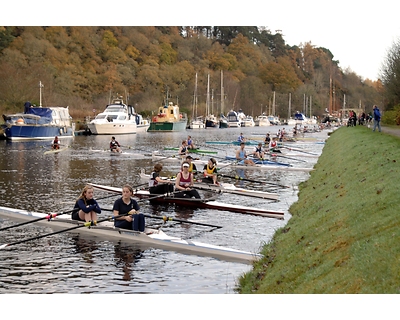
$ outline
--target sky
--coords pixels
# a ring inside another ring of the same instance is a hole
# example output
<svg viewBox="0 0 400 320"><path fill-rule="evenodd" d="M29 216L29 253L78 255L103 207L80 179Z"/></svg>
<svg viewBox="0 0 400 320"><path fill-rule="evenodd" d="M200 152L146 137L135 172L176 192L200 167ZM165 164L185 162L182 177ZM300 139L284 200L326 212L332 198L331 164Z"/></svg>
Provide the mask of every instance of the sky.
<svg viewBox="0 0 400 320"><path fill-rule="evenodd" d="M395 42L400 41L400 24L395 2L386 0L372 1L337 0L333 2L310 0L253 1L255 2L206 0L193 2L185 1L124 1L118 0L108 3L72 0L55 4L47 1L23 1L5 5L5 11L13 14L2 15L2 25L49 25L93 25L108 26L112 25L151 26L197 26L201 25L250 26L264 26L274 33L280 29L286 44L291 46L309 42L314 46L329 49L343 70L349 69L364 79L377 80L383 63L389 50Z"/></svg>

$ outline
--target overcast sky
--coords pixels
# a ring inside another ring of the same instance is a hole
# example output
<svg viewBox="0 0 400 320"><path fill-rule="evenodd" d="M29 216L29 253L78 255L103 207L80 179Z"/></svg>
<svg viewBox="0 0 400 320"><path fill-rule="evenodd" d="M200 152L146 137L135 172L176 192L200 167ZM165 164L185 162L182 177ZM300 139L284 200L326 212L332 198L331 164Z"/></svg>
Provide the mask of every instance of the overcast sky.
<svg viewBox="0 0 400 320"><path fill-rule="evenodd" d="M177 26L188 25L223 25L266 26L273 34L277 30L282 30L283 37L287 45L297 45L308 42L317 47L323 47L330 50L343 70L349 68L363 78L377 80L382 63L393 43L400 40L400 25L396 2L385 0L370 2L365 1L337 0L332 2L309 0L252 1L175 1L133 1L129 2L123 1L99 2L71 0L67 2L25 1L6 4L2 15L3 25L64 25L100 25L104 26L115 25Z"/></svg>

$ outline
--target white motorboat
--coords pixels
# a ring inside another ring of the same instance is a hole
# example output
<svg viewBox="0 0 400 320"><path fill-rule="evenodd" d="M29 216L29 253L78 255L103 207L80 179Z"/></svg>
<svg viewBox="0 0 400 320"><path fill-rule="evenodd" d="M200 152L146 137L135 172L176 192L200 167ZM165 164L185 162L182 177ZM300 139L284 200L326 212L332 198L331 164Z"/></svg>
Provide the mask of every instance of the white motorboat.
<svg viewBox="0 0 400 320"><path fill-rule="evenodd" d="M47 227L49 227L56 231L66 231L100 238L113 241L119 241L126 243L140 244L147 248L152 247L167 250L172 250L182 253L203 256L208 256L219 259L234 262L250 264L259 259L262 255L246 251L234 249L226 247L203 243L192 240L186 240L178 237L170 236L159 229L146 228L144 232L133 231L114 227L112 220L112 216L99 220L99 223L95 226L86 227L85 223L71 220L70 214L59 215L55 214L53 215L5 207L0 207L0 216L7 219L25 222L30 222ZM174 219L166 217L145 215L146 217L162 219L165 221L174 221ZM0 249L7 248L10 244L2 244Z"/></svg>
<svg viewBox="0 0 400 320"><path fill-rule="evenodd" d="M125 104L122 97L117 98L112 100L111 104L107 105L105 110L97 115L94 120L93 120L88 124L88 128L92 134L97 135L131 134L136 134L137 132L138 118L133 107Z"/></svg>
<svg viewBox="0 0 400 320"><path fill-rule="evenodd" d="M270 126L271 124L267 116L263 114L263 115L258 116L255 120L255 126Z"/></svg>
<svg viewBox="0 0 400 320"><path fill-rule="evenodd" d="M238 113L232 110L227 114L227 124L229 128L232 127L240 127L241 125L240 118L239 120Z"/></svg>
<svg viewBox="0 0 400 320"><path fill-rule="evenodd" d="M252 116L246 116L243 120L242 122L244 127L254 127L255 125L255 124L254 120Z"/></svg>

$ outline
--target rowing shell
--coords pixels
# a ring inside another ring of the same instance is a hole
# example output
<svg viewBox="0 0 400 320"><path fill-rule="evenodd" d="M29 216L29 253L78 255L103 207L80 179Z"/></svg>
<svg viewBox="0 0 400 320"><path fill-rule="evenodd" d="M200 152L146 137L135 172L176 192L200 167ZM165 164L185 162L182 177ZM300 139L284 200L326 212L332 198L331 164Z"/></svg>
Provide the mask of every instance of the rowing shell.
<svg viewBox="0 0 400 320"><path fill-rule="evenodd" d="M197 153L212 154L216 154L219 152L217 151L206 150L198 149L187 149L189 153ZM179 150L179 148L169 147L165 147L164 150L180 151Z"/></svg>
<svg viewBox="0 0 400 320"><path fill-rule="evenodd" d="M236 187L234 184L226 183L221 182L219 186L199 182L195 182L194 187L202 190L216 192L235 194L245 196L255 197L258 198L274 200L278 200L278 193L273 193L255 190L251 190L243 188ZM140 175L140 179L147 181L150 179L150 175L146 174L142 168ZM175 179L171 179L166 177L160 177L165 180L175 181Z"/></svg>
<svg viewBox="0 0 400 320"><path fill-rule="evenodd" d="M224 203L207 199L195 199L179 198L171 197L166 194L162 197L152 199L152 202L163 203L167 203L179 205L187 207L217 210L235 212L244 214L248 214L258 216L278 219L283 220L284 218L284 212L280 211L276 211L231 204ZM95 188L105 191L110 192L121 193L121 188L120 188L89 183L91 185ZM149 190L136 190L134 196L145 199L155 195L154 194L150 194Z"/></svg>
<svg viewBox="0 0 400 320"><path fill-rule="evenodd" d="M44 155L50 154L54 154L64 151L68 149L68 146L66 146L66 147L58 149L52 149L45 152L44 151Z"/></svg>
<svg viewBox="0 0 400 320"><path fill-rule="evenodd" d="M151 247L166 250L170 250L182 253L210 257L226 261L250 264L259 259L261 255L254 253L221 246L213 245L190 240L186 240L178 237L169 236L161 230L156 229L146 228L144 232L122 229L114 227L113 223L109 221L105 221L89 228L85 227L75 229L71 232L97 237L107 240L119 241L130 244L140 244L143 250ZM47 214L28 211L5 207L0 207L0 216L10 219L24 222L49 216ZM46 219L35 222L39 225L50 227L56 231L63 230L75 225L82 224L82 222L71 220L70 215L56 217L50 221Z"/></svg>
<svg viewBox="0 0 400 320"><path fill-rule="evenodd" d="M285 171L298 171L309 172L313 170L313 168L297 167L292 166L272 165L268 164L268 165L259 164L253 165L248 165L240 164L233 162L222 161L224 162L218 162L218 166L219 166L218 170L221 170L225 168L250 169L256 170ZM152 161L159 161L172 162L180 165L182 159L175 157L168 157L159 155L155 155L153 152L152 157ZM193 160L192 162L195 164L204 165L208 163L208 160Z"/></svg>

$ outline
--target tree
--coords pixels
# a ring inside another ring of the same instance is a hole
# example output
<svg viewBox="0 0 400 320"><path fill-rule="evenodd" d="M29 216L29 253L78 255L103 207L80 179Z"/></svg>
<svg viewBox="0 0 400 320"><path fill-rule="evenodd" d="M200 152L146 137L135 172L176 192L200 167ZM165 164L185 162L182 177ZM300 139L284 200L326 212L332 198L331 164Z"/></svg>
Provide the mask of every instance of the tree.
<svg viewBox="0 0 400 320"><path fill-rule="evenodd" d="M380 75L383 85L385 89L385 95L387 99L387 109L393 109L394 106L400 104L400 39L396 40L388 51L387 55L382 65L382 70Z"/></svg>

